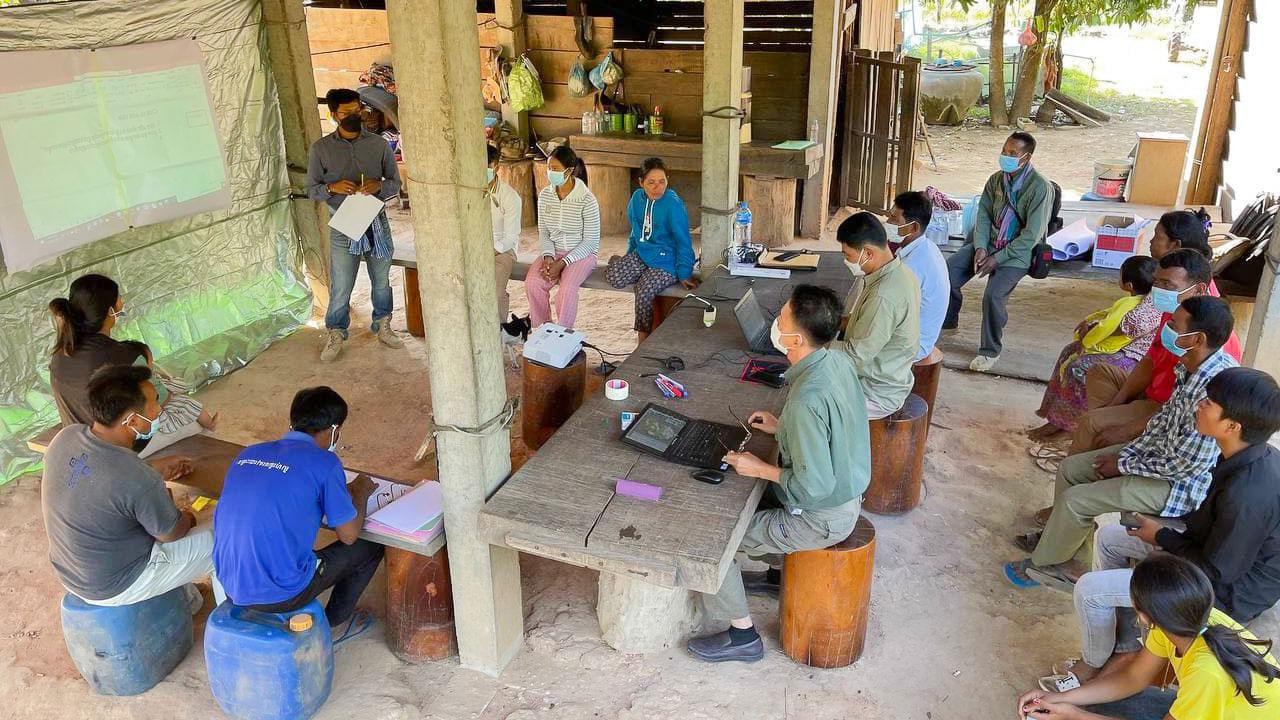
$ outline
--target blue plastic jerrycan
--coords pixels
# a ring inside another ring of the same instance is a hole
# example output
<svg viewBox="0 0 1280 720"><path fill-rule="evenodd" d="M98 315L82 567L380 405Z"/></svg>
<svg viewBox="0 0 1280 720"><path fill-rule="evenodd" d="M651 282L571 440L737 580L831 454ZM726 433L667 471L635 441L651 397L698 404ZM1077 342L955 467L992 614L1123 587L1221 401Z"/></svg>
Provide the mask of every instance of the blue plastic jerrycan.
<svg viewBox="0 0 1280 720"><path fill-rule="evenodd" d="M70 593L63 595L61 613L64 640L74 664L95 692L104 695L130 696L145 692L167 676L186 656L193 644L192 621L185 588L178 587L162 595L131 605L108 607L92 605Z"/></svg>
<svg viewBox="0 0 1280 720"><path fill-rule="evenodd" d="M224 713L241 720L303 720L315 714L327 699L332 687L334 660L331 632L320 602L313 601L297 611L286 613L264 613L236 606L227 600L210 614L204 638L205 654L211 691Z"/></svg>

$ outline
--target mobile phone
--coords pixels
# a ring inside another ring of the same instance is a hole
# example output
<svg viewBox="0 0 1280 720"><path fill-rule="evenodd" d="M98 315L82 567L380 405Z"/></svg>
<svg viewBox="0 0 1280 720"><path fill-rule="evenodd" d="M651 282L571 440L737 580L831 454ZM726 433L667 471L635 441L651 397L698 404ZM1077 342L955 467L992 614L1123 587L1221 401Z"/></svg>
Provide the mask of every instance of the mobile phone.
<svg viewBox="0 0 1280 720"><path fill-rule="evenodd" d="M802 254L800 251L787 251L781 253L774 258L774 262L785 262L795 258Z"/></svg>
<svg viewBox="0 0 1280 720"><path fill-rule="evenodd" d="M1126 528L1131 529L1139 529L1142 525L1141 520L1136 512L1130 511L1123 511L1120 515L1120 524Z"/></svg>

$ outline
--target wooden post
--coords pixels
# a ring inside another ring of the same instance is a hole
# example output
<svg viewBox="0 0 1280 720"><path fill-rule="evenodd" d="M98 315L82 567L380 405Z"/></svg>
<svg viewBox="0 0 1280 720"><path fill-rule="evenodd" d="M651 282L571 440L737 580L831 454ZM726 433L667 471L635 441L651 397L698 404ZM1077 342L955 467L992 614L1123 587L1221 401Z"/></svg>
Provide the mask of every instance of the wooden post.
<svg viewBox="0 0 1280 720"><path fill-rule="evenodd" d="M796 179L748 175L742 178L742 199L748 202L753 214L752 241L770 248L792 244L795 236Z"/></svg>
<svg viewBox="0 0 1280 720"><path fill-rule="evenodd" d="M1221 20L1205 100L1196 128L1192 162L1184 196L1186 205L1215 203L1222 166L1222 157L1233 112L1236 83L1240 70L1240 60L1243 53L1250 12L1253 5L1253 0L1225 0L1221 5Z"/></svg>
<svg viewBox="0 0 1280 720"><path fill-rule="evenodd" d="M702 205L714 211L702 213L701 255L702 259L701 271L705 279L723 260L723 255L730 242L738 195L739 175L740 119L719 119L708 116L703 118L702 167ZM738 108L741 101L744 7L744 0L707 0L704 5L703 111L708 112L725 107Z"/></svg>
<svg viewBox="0 0 1280 720"><path fill-rule="evenodd" d="M818 141L822 143L823 157L819 171L805 180L802 199L800 234L805 237L820 238L828 218L838 91L844 0L816 0L813 4L813 30L810 57L806 128L816 121L818 125Z"/></svg>
<svg viewBox="0 0 1280 720"><path fill-rule="evenodd" d="M674 646L692 630L698 612L692 594L685 589L663 587L629 576L601 571L598 580L597 615L602 637L609 646L620 652L633 654L654 652Z"/></svg>
<svg viewBox="0 0 1280 720"><path fill-rule="evenodd" d="M426 556L389 546L385 552L386 588L387 645L397 657L410 662L443 660L457 653L447 551L442 549L432 556Z"/></svg>
<svg viewBox="0 0 1280 720"><path fill-rule="evenodd" d="M497 43L501 49L504 57L513 60L525 53L526 49L525 15L523 11L523 0L494 0ZM521 139L527 142L529 138L529 121L527 112L515 112L509 104L502 104L502 118L514 128Z"/></svg>
<svg viewBox="0 0 1280 720"><path fill-rule="evenodd" d="M302 0L263 0L262 9L266 32L269 65L276 85L284 137L287 169L291 191L303 196L310 146L322 136L316 106L316 91ZM301 197L291 201L292 217L301 242L308 281L312 291L314 304L322 309L328 305L329 249L328 211L323 204Z"/></svg>
<svg viewBox="0 0 1280 720"><path fill-rule="evenodd" d="M422 300L425 309L433 412L436 423L477 428L502 412L506 397L500 340L492 321L497 311L490 216L484 193L486 156L483 138L478 37L473 6L453 0L390 0L387 4L391 44L397 73L401 129L408 147L432 148L430 153L408 153L407 162ZM461 665L496 676L522 645L523 625L518 552L488 544L477 531L478 511L510 472L509 435L506 429L483 437L445 432L438 435L437 450Z"/></svg>
<svg viewBox="0 0 1280 720"><path fill-rule="evenodd" d="M1244 364L1268 372L1274 377L1280 377L1280 354L1275 350L1280 347L1280 278L1277 274L1280 269L1280 223L1273 230L1267 249L1267 257L1249 325L1247 345L1244 357Z"/></svg>

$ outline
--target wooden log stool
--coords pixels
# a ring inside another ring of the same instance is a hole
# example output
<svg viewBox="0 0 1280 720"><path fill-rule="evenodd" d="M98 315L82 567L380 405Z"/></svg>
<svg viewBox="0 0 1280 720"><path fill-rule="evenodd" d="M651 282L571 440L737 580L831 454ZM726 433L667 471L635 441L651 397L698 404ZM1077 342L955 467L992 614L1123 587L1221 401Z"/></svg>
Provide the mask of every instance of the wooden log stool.
<svg viewBox="0 0 1280 720"><path fill-rule="evenodd" d="M581 405L584 399L586 376L586 356L584 352L580 352L564 369L551 367L522 358L522 378L521 421L523 442L532 450L540 448L569 418Z"/></svg>
<svg viewBox="0 0 1280 720"><path fill-rule="evenodd" d="M860 657L864 646L869 613L875 546L875 528L866 517L859 517L853 533L841 543L828 548L787 554L784 560L780 593L780 635L782 650L793 660L813 667L834 668L850 665Z"/></svg>
<svg viewBox="0 0 1280 720"><path fill-rule="evenodd" d="M912 369L914 381L912 393L921 397L928 404L927 419L930 424L935 407L936 397L943 365L944 355L936 346L929 355L913 364Z"/></svg>
<svg viewBox="0 0 1280 720"><path fill-rule="evenodd" d="M630 225L627 216L627 208L631 195L635 188L631 180L631 168L608 165L587 164L587 184L598 201L602 235L620 235L630 232Z"/></svg>
<svg viewBox="0 0 1280 720"><path fill-rule="evenodd" d="M878 514L902 514L919 505L923 472L923 463L927 432L928 406L920 396L911 394L900 410L885 418L870 421L871 465L871 481L863 496L863 509Z"/></svg>
<svg viewBox="0 0 1280 720"><path fill-rule="evenodd" d="M742 181L742 199L747 202L752 212L752 241L770 247L791 244L795 235L796 205L796 179L783 177L743 176Z"/></svg>
<svg viewBox="0 0 1280 720"><path fill-rule="evenodd" d="M447 549L442 547L434 556L426 556L389 546L385 551L387 638L388 646L397 657L410 662L419 662L445 659L457 653Z"/></svg>
<svg viewBox="0 0 1280 720"><path fill-rule="evenodd" d="M537 225L536 210L536 196L533 166L533 160L503 160L498 164L497 174L500 179L512 187L517 193L522 201L521 228L533 227Z"/></svg>

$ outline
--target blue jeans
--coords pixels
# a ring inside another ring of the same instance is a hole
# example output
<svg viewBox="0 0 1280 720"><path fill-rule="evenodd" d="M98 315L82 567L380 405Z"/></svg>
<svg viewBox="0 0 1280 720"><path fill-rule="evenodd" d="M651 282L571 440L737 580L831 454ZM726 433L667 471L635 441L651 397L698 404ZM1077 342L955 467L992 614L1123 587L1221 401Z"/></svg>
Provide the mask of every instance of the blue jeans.
<svg viewBox="0 0 1280 720"><path fill-rule="evenodd" d="M371 296L373 307L371 331L378 332L381 320L391 317L393 309L393 297L389 277L392 257L375 258L371 252L360 255L351 255L349 238L330 228L331 237L330 258L330 296L325 318L325 328L340 330L345 338L350 324L350 300L361 261L365 261L372 289Z"/></svg>

